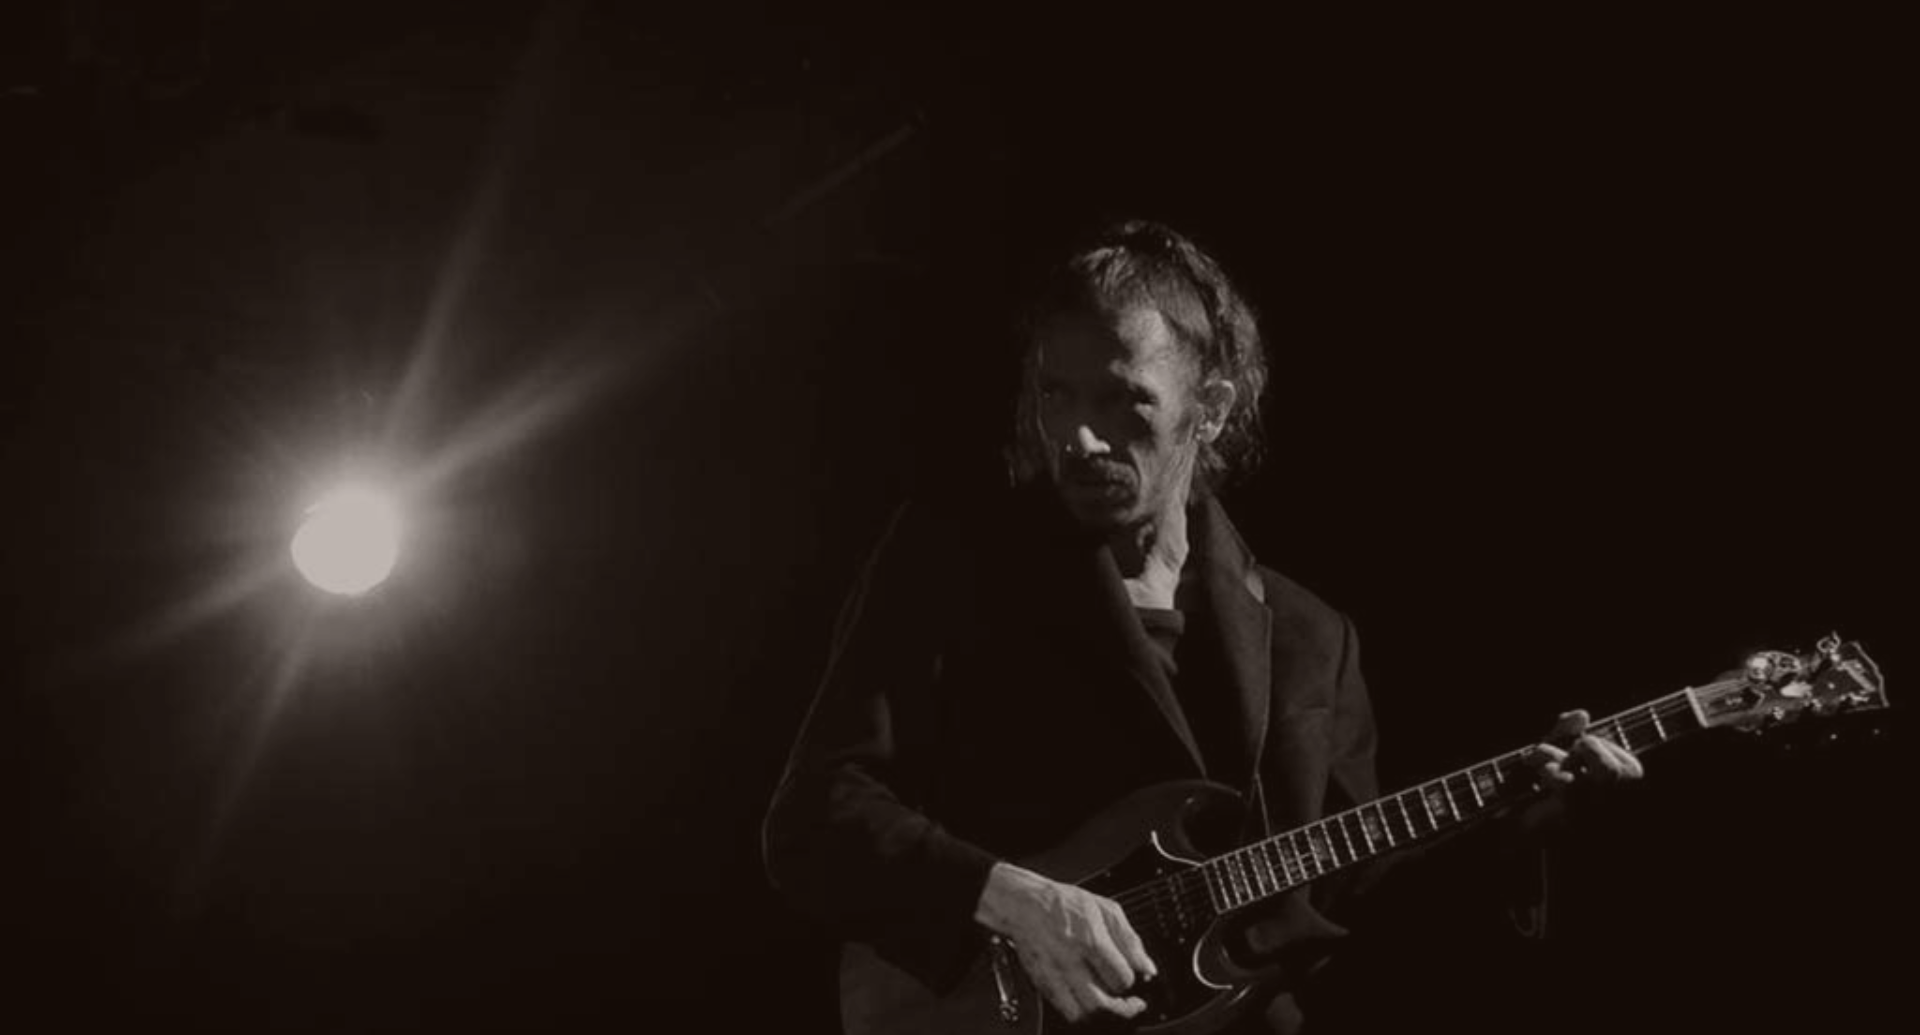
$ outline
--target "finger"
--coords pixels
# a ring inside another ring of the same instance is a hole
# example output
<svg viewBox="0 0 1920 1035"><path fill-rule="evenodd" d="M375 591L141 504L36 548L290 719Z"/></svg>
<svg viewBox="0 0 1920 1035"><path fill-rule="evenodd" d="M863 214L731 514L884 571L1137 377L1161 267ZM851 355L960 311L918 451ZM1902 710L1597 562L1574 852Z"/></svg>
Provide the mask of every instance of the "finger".
<svg viewBox="0 0 1920 1035"><path fill-rule="evenodd" d="M1031 978L1049 1004L1070 1022L1077 1021L1083 1013L1083 1009L1064 971L1053 963L1051 958L1023 949L1020 954Z"/></svg>
<svg viewBox="0 0 1920 1035"><path fill-rule="evenodd" d="M1103 1012L1113 1013L1123 1017L1133 1017L1145 1009L1144 998L1111 995L1094 982L1092 972L1082 968L1076 981L1072 982L1072 993L1082 1016Z"/></svg>
<svg viewBox="0 0 1920 1035"><path fill-rule="evenodd" d="M1622 768L1633 768L1638 766L1638 758L1631 750L1612 738L1595 734L1589 736L1595 742L1594 749L1597 753L1607 759L1619 762Z"/></svg>
<svg viewBox="0 0 1920 1035"><path fill-rule="evenodd" d="M1096 918L1091 930L1085 954L1086 962L1102 987L1116 992L1123 991L1131 986L1135 975L1133 969L1116 944L1102 918Z"/></svg>
<svg viewBox="0 0 1920 1035"><path fill-rule="evenodd" d="M1106 1003L1113 999L1100 986L1098 976L1082 961L1074 965L1068 980L1069 990L1082 1017L1106 1009Z"/></svg>
<svg viewBox="0 0 1920 1035"><path fill-rule="evenodd" d="M1536 781L1563 785L1573 782L1574 776L1568 769L1570 755L1567 750L1548 744L1534 745L1524 759L1534 770Z"/></svg>
<svg viewBox="0 0 1920 1035"><path fill-rule="evenodd" d="M1093 1010L1112 1013L1125 1018L1131 1018L1144 1011L1146 1005L1144 999L1137 997L1114 997L1096 988L1091 990L1094 1001Z"/></svg>
<svg viewBox="0 0 1920 1035"><path fill-rule="evenodd" d="M1535 745L1526 752L1523 761L1538 771L1557 764L1563 763L1568 756L1567 750L1552 744L1543 743Z"/></svg>
<svg viewBox="0 0 1920 1035"><path fill-rule="evenodd" d="M1157 977L1157 968L1147 953L1143 942L1131 925L1122 907L1116 902L1105 900L1109 928L1119 949L1131 965L1135 973L1147 981Z"/></svg>
<svg viewBox="0 0 1920 1035"><path fill-rule="evenodd" d="M1637 779L1644 775L1643 767L1635 755L1625 748L1605 738L1589 736L1583 739L1579 746L1580 754L1589 761L1588 768L1610 780L1617 779Z"/></svg>
<svg viewBox="0 0 1920 1035"><path fill-rule="evenodd" d="M1548 736L1548 740L1570 741L1582 733L1589 725L1591 715L1584 709L1576 709L1560 714L1554 727Z"/></svg>

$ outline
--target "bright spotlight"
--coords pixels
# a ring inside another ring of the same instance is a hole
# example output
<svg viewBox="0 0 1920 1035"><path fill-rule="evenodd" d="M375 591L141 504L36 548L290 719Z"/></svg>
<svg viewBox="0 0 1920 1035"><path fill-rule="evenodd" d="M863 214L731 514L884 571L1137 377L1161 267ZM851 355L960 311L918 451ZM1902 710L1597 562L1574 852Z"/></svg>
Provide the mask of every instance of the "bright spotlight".
<svg viewBox="0 0 1920 1035"><path fill-rule="evenodd" d="M369 487L356 485L339 488L308 509L306 519L292 539L291 552L296 567L314 586L334 594L357 595L374 587L389 575L398 557L400 525L395 507L386 496Z"/></svg>

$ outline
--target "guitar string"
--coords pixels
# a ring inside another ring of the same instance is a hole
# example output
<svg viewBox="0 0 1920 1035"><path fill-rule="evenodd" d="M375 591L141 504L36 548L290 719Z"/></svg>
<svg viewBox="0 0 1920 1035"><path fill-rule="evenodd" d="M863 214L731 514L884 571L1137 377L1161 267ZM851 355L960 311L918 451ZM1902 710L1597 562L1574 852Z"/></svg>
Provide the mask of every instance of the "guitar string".
<svg viewBox="0 0 1920 1035"><path fill-rule="evenodd" d="M1327 866L1311 839L1311 828L1341 824L1348 815L1356 818L1364 831L1368 828L1364 809L1373 808L1379 813L1380 827L1392 831L1381 805L1393 799L1399 807L1412 843L1478 816L1462 814L1456 806L1442 812L1443 819L1429 818L1429 829L1423 833L1412 822L1401 799L1412 793L1425 797L1428 789L1460 778L1472 782L1476 770L1492 769L1497 773L1524 762L1531 748L1509 753L1343 811L1293 830L1265 839L1122 891L1113 899L1125 909L1167 906L1194 907L1202 900L1213 911L1213 890L1205 868L1229 866L1224 860L1285 839L1307 835L1310 852L1302 852L1294 845L1291 866L1283 848L1277 849L1282 872L1274 872L1271 861L1263 860L1266 880L1261 879L1260 867L1243 861L1244 875L1214 874L1230 910L1303 885L1328 874L1382 853L1371 848L1365 856L1352 850L1344 863L1331 838L1323 834L1333 866ZM1599 736L1616 733L1631 744L1634 738L1625 733L1653 731L1655 739L1645 747L1657 746L1670 738L1659 719L1663 712L1670 718L1693 712L1693 706L1683 691L1645 705L1588 723L1587 731ZM1739 684L1741 680L1723 680L1698 689L1721 689ZM1231 901L1247 894L1235 888L1235 879L1252 893L1245 903ZM1296 866L1305 877L1297 880L1292 875ZM1476 811L1484 811L1489 807L1481 803Z"/></svg>

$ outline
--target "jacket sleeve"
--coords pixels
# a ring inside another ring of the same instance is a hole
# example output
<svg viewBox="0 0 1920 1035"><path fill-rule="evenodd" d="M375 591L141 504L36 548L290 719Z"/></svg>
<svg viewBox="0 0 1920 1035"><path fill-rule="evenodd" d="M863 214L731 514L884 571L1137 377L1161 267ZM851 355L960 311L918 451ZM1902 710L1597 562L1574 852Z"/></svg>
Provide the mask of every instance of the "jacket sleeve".
<svg viewBox="0 0 1920 1035"><path fill-rule="evenodd" d="M904 507L894 518L841 613L828 666L763 825L764 863L773 886L794 906L822 921L838 938L869 943L879 955L938 992L959 982L985 934L972 917L995 856L947 832L916 806L919 763L914 744L925 729L921 717L939 670L943 603L952 595L925 525Z"/></svg>

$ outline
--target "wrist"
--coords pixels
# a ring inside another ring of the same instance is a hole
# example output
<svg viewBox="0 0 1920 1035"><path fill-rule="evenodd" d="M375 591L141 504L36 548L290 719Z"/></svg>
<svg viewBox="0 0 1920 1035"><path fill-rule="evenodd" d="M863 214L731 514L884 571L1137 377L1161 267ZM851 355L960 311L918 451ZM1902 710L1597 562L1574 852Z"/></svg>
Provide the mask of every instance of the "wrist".
<svg viewBox="0 0 1920 1035"><path fill-rule="evenodd" d="M1005 862L996 862L990 870L974 911L974 920L991 931L1001 934L1012 934L1012 918L1020 909L1022 904L1029 902L1045 879L1032 872Z"/></svg>

